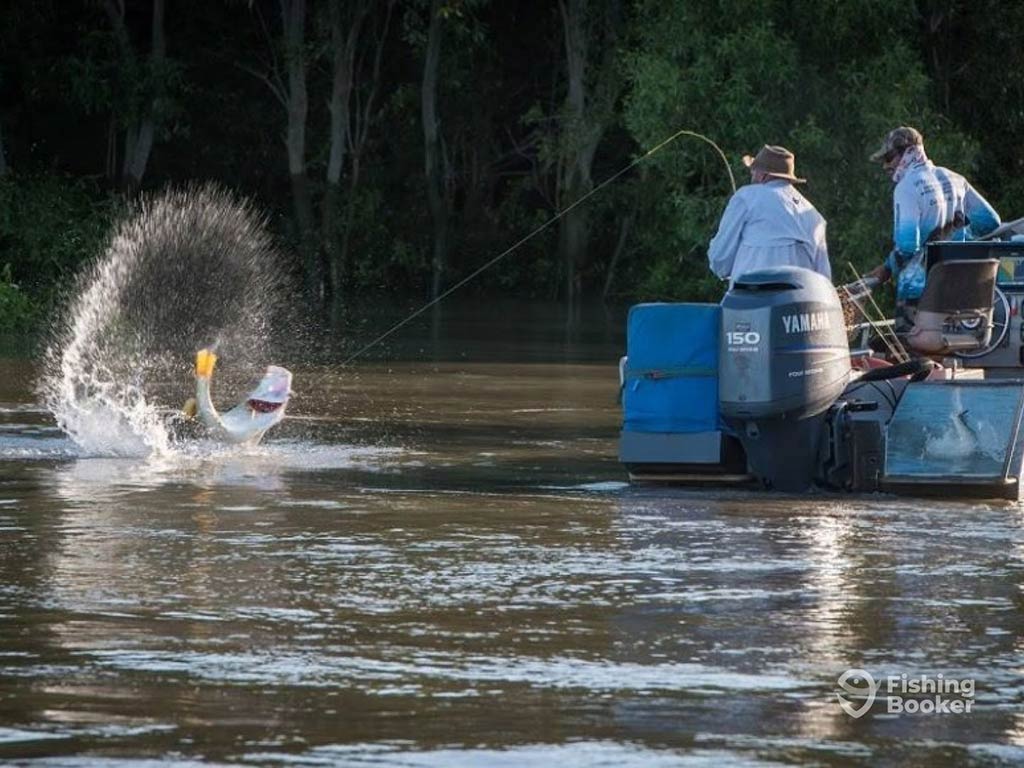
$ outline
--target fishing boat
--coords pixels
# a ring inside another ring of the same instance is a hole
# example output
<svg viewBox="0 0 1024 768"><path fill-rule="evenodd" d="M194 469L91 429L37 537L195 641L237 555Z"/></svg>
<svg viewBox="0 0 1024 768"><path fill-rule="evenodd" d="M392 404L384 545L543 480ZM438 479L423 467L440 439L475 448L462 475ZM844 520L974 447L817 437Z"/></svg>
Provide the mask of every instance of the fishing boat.
<svg viewBox="0 0 1024 768"><path fill-rule="evenodd" d="M896 329L891 321L851 323L843 305L863 306L872 287L864 280L838 290L821 274L795 267L761 270L738 277L720 304L641 304L631 308L627 322L627 353L619 365L624 420L618 453L633 482L665 482L691 486L730 486L800 492L816 488L862 493L1019 498L1024 457L1024 323L1024 241L933 242L926 247L927 282L911 327Z"/></svg>

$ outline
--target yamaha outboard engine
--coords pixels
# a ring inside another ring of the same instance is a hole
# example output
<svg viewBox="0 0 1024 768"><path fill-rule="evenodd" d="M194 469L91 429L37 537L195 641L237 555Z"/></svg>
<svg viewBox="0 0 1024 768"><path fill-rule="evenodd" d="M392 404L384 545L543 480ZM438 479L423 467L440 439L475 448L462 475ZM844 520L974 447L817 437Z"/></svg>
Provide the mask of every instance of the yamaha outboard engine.
<svg viewBox="0 0 1024 768"><path fill-rule="evenodd" d="M721 414L743 443L751 470L767 486L786 491L803 491L813 483L826 410L839 396L848 382L850 370L849 350L843 314L836 290L826 278L811 270L795 267L783 267L746 273L738 278L722 302L719 395Z"/></svg>

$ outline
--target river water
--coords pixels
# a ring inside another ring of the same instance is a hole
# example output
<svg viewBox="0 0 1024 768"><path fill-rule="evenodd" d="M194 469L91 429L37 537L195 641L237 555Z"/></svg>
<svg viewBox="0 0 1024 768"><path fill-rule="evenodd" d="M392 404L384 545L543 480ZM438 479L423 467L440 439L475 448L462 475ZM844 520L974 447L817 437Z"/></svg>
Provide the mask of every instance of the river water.
<svg viewBox="0 0 1024 768"><path fill-rule="evenodd" d="M572 332L552 312L508 308L461 312L404 330L400 340L352 368L294 363L296 396L287 419L258 450L229 450L202 443L162 458L119 458L81 453L35 402L32 366L21 360L0 361L0 763L49 766L243 764L262 766L718 766L1018 765L1024 760L1024 509L1013 503L918 502L887 497L787 496L629 487L615 460L617 359L622 350L621 313L588 315ZM881 703L856 720L839 707L837 678L851 667L874 675L972 680L975 688L970 714L889 714Z"/></svg>

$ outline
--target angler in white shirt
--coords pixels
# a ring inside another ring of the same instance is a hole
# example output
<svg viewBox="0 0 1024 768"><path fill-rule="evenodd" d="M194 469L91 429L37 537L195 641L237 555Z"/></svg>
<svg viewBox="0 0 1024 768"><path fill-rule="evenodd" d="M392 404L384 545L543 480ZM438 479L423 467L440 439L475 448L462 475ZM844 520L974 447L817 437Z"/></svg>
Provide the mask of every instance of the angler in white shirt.
<svg viewBox="0 0 1024 768"><path fill-rule="evenodd" d="M815 270L831 280L831 272L826 243L826 221L794 185L806 182L795 175L794 155L784 147L765 145L755 157L745 156L742 161L750 170L752 183L740 188L730 199L708 251L710 267L718 277L732 281L743 274L760 269L782 266L797 266Z"/></svg>

